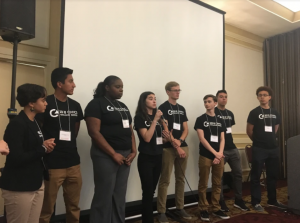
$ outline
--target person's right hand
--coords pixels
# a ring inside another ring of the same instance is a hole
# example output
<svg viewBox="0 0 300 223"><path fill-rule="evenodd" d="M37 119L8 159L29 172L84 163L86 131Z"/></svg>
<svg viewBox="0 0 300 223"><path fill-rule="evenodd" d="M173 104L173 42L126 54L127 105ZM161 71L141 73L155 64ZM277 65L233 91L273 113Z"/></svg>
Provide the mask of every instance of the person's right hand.
<svg viewBox="0 0 300 223"><path fill-rule="evenodd" d="M9 149L7 144L4 140L0 140L0 153L3 155L8 155L9 153Z"/></svg>
<svg viewBox="0 0 300 223"><path fill-rule="evenodd" d="M220 160L225 157L223 154L224 153L217 152L215 155L216 158Z"/></svg>
<svg viewBox="0 0 300 223"><path fill-rule="evenodd" d="M124 156L118 153L115 153L112 157L115 162L119 164L117 165L123 165L124 164L124 160L126 159Z"/></svg>
<svg viewBox="0 0 300 223"><path fill-rule="evenodd" d="M50 138L52 139L45 140L43 143L43 144L47 149L47 153L48 153L52 152L56 144L54 143L55 139L56 138Z"/></svg>
<svg viewBox="0 0 300 223"><path fill-rule="evenodd" d="M214 158L213 163L214 164L216 165L220 163L220 160L216 158Z"/></svg>
<svg viewBox="0 0 300 223"><path fill-rule="evenodd" d="M163 114L161 111L161 110L158 109L155 115L154 119L156 122L160 119Z"/></svg>
<svg viewBox="0 0 300 223"><path fill-rule="evenodd" d="M186 157L186 153L185 152L182 148L178 147L177 150L178 154L180 158L185 158Z"/></svg>

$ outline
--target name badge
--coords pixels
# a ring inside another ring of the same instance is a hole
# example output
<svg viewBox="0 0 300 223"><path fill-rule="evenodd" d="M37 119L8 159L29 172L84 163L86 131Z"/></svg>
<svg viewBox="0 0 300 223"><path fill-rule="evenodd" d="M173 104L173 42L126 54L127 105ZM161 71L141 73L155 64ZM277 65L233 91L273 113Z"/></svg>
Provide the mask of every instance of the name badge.
<svg viewBox="0 0 300 223"><path fill-rule="evenodd" d="M232 133L232 128L230 127L228 127L226 133L227 134Z"/></svg>
<svg viewBox="0 0 300 223"><path fill-rule="evenodd" d="M218 142L218 136L211 135L210 140L212 142Z"/></svg>
<svg viewBox="0 0 300 223"><path fill-rule="evenodd" d="M129 122L129 120L122 120L123 124L123 128L129 128L130 127Z"/></svg>
<svg viewBox="0 0 300 223"><path fill-rule="evenodd" d="M157 137L156 140L157 145L159 145L163 144L163 140L162 137Z"/></svg>
<svg viewBox="0 0 300 223"><path fill-rule="evenodd" d="M272 132L272 126L265 126L265 132Z"/></svg>
<svg viewBox="0 0 300 223"><path fill-rule="evenodd" d="M173 125L173 129L180 130L180 124L174 122Z"/></svg>
<svg viewBox="0 0 300 223"><path fill-rule="evenodd" d="M59 140L66 141L71 141L71 132L69 131L60 131Z"/></svg>

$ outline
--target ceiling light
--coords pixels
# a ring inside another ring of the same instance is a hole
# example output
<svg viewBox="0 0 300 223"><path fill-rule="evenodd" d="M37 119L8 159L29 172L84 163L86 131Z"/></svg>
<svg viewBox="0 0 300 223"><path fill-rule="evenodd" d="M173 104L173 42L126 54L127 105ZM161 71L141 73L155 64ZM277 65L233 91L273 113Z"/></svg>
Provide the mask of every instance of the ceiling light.
<svg viewBox="0 0 300 223"><path fill-rule="evenodd" d="M300 11L300 1L296 0L272 0L280 4L290 10L294 12L296 12Z"/></svg>

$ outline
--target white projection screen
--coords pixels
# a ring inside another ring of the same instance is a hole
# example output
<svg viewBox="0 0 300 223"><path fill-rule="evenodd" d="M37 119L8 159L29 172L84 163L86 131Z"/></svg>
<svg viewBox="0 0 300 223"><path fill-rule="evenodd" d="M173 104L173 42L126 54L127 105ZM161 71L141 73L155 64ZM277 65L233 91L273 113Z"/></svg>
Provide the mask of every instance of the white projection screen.
<svg viewBox="0 0 300 223"><path fill-rule="evenodd" d="M84 110L89 101L93 98L93 91L99 82L104 80L107 75L118 75L124 83L124 93L121 99L129 108L133 118L140 93L150 90L156 94L158 106L168 99L164 89L166 82L175 81L179 83L182 90L178 103L183 105L186 109L188 118L189 134L186 140L190 151L186 176L193 190L197 190L198 182L198 149L199 141L194 126L196 118L205 112L202 98L207 94L214 94L223 87L224 31L224 13L214 10L202 2L182 0L66 0L65 4L62 54L60 59L63 66L74 70L73 76L77 87L71 97L79 102ZM77 140L78 149L81 159L81 168L83 180L80 203L81 210L89 210L94 190L92 164L90 153L91 140L88 135L85 122L83 120ZM127 202L137 201L141 200L142 194L140 181L137 169L137 159L135 159L131 167L126 198ZM61 189L57 199L55 215L60 215L66 213ZM174 176L172 176L168 194L174 194L175 185ZM136 142L138 147L139 141L136 134ZM189 192L187 184L184 191Z"/></svg>

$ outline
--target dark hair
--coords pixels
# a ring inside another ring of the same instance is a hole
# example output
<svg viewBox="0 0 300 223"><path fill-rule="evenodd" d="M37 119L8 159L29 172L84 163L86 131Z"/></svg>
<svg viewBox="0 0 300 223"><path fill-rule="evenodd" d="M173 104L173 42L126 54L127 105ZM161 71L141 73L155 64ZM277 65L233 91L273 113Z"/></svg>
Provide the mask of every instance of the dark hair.
<svg viewBox="0 0 300 223"><path fill-rule="evenodd" d="M273 91L270 87L266 86L262 86L260 87L256 90L256 94L258 97L259 92L263 91L267 91L270 96L274 95L273 94Z"/></svg>
<svg viewBox="0 0 300 223"><path fill-rule="evenodd" d="M69 74L73 74L73 70L69 69L70 68L66 68L60 67L62 68L57 68L52 71L51 78L51 82L54 89L58 88L57 87L57 82L60 82L64 84L64 83L66 79Z"/></svg>
<svg viewBox="0 0 300 223"><path fill-rule="evenodd" d="M215 101L213 102L217 102L217 100L216 96L212 95L213 94L209 94L207 95L202 99L205 100L210 97Z"/></svg>
<svg viewBox="0 0 300 223"><path fill-rule="evenodd" d="M146 100L148 96L149 95L151 94L156 95L153 92L147 91L141 94L139 98L137 107L136 111L136 115L139 114L143 117L144 120L149 121L153 121L149 118L148 113L146 106ZM154 116L156 114L157 110L158 109L154 109L153 112ZM162 124L161 120L158 121Z"/></svg>
<svg viewBox="0 0 300 223"><path fill-rule="evenodd" d="M227 94L227 91L225 90L219 90L216 95L217 98L218 96L218 94L223 93Z"/></svg>
<svg viewBox="0 0 300 223"><path fill-rule="evenodd" d="M111 86L116 80L120 80L120 78L116 76L110 75L111 76L107 76L104 81L99 83L97 87L94 91L94 98L98 98L105 95L106 91L105 87L106 85Z"/></svg>
<svg viewBox="0 0 300 223"><path fill-rule="evenodd" d="M40 98L42 98L46 97L47 93L45 88L39 85L26 83L28 84L26 84L20 85L17 89L17 96L16 98L21 107L25 107L27 105L31 102L33 103L35 102Z"/></svg>

